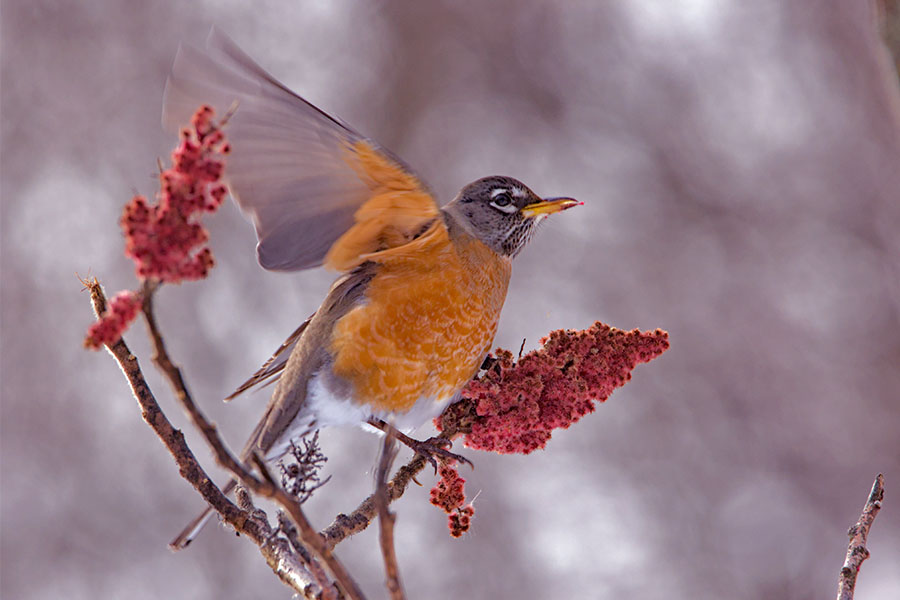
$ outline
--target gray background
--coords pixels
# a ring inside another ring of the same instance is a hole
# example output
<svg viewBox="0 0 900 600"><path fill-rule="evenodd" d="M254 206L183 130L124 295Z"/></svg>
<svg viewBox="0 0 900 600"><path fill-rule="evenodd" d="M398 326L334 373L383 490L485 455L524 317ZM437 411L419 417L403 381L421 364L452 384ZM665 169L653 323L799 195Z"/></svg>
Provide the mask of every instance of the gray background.
<svg viewBox="0 0 900 600"><path fill-rule="evenodd" d="M464 183L493 172L520 177L542 195L574 195L587 205L551 220L518 260L497 344L532 347L552 328L585 328L598 319L621 328L666 328L673 347L590 416L531 457L498 457L468 451L478 469L466 473L469 496L479 492L474 530L461 541L448 538L444 515L426 503L431 475L399 502L398 545L403 575L411 598L832 598L847 539L876 472L887 474L887 500L873 530L856 597L862 600L900 597L900 282L900 135L889 111L899 94L887 85L867 3L856 1L633 0L617 2L274 2L64 2L19 0L2 4L2 549L0 580L2 598L209 598L290 597L250 544L212 527L186 552L171 555L165 543L202 504L145 424L111 357L79 348L92 314L75 274L97 274L111 292L135 285L116 223L121 207L135 191L153 194L155 163L175 142L158 125L164 79L180 40L200 43L215 22L280 80L406 158L447 202ZM162 325L197 397L234 446L240 446L266 401L264 393L224 405L219 400L255 369L325 294L331 273L269 274L255 266L253 231L230 203L209 222L218 265L207 282L165 288L159 298ZM324 434L332 481L309 505L317 525L353 508L370 488L376 437L354 429ZM373 598L384 595L376 538L368 531L339 547L341 555ZM185 429L187 423L152 368L141 327L127 334L170 416ZM210 455L191 431L199 456Z"/></svg>

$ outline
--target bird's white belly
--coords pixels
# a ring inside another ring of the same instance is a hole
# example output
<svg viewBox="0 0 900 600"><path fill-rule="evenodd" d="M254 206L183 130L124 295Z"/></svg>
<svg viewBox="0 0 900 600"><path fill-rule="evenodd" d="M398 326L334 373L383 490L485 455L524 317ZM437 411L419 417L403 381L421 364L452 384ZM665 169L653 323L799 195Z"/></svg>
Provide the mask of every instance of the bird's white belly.
<svg viewBox="0 0 900 600"><path fill-rule="evenodd" d="M372 418L383 420L403 432L409 434L427 422L439 415L450 402L452 397L438 399L421 397L406 413L373 410L370 406L356 402L349 394L347 386L335 385L333 375L326 369L315 374L308 383L305 405L272 447L266 458L273 461L282 457L290 448L290 443L323 427L344 426L360 426L371 431L380 432L366 423Z"/></svg>

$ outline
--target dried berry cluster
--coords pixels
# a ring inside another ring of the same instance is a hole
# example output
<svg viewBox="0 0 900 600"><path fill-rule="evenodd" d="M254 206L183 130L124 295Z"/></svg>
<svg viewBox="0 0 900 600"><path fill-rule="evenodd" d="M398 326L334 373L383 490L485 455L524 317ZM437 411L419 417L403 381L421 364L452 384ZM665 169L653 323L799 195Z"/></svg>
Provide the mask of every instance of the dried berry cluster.
<svg viewBox="0 0 900 600"><path fill-rule="evenodd" d="M474 506L470 503L468 506L458 509L450 514L448 518L448 526L452 537L458 538L468 531L471 525L471 520L474 514Z"/></svg>
<svg viewBox="0 0 900 600"><path fill-rule="evenodd" d="M144 196L136 195L125 207L120 223L125 235L125 254L135 262L137 276L143 281L174 283L205 278L215 262L211 250L205 245L210 235L199 221L200 214L213 212L220 206L227 191L221 180L224 169L224 156L230 150L220 126L212 121L213 109L203 105L192 117L191 127L182 130L181 142L172 155L173 166L160 174L161 190L156 204L149 203ZM113 298L107 310L88 330L84 343L87 348L96 349L116 342L139 313L142 301L141 293L126 291L118 294Z"/></svg>
<svg viewBox="0 0 900 600"><path fill-rule="evenodd" d="M622 331L598 322L583 331L558 330L541 340L542 347L523 356L516 362L509 351L499 349L496 356L485 361L484 371L464 388L461 400L448 408L434 423L438 430L463 433L467 447L504 454L517 453L527 454L546 445L554 429L568 427L595 409L595 403L605 401L613 391L628 381L635 366L658 357L669 347L668 334L658 329L652 332ZM431 491L431 503L450 513L449 524L451 535L458 537L469 528L474 511L471 504L464 508L464 481L453 467L444 464L440 470L441 479Z"/></svg>
<svg viewBox="0 0 900 600"><path fill-rule="evenodd" d="M661 330L650 332L622 331L598 322L585 331L555 331L542 340L543 347L527 354L515 362L510 352L498 349L496 361L464 389L463 396L468 402L466 414L456 414L465 432L465 444L471 448L502 453L529 453L546 445L554 429L568 427L595 409L595 403L605 401L613 391L628 381L635 366L659 356L669 347L668 334ZM441 429L443 424L438 418L436 425Z"/></svg>
<svg viewBox="0 0 900 600"><path fill-rule="evenodd" d="M467 506L462 506L465 500L464 484L466 479L461 478L454 465L443 462L439 469L440 480L430 492L430 499L431 503L449 513L448 524L451 535L458 538L469 529L474 512L474 507L471 503Z"/></svg>
<svg viewBox="0 0 900 600"><path fill-rule="evenodd" d="M104 315L90 326L84 344L91 349L98 349L104 345L114 343L121 337L122 333L137 316L141 308L141 296L133 291L121 291L111 299Z"/></svg>
<svg viewBox="0 0 900 600"><path fill-rule="evenodd" d="M221 129L212 121L213 109L203 105L192 118L191 127L183 130L181 142L172 155L173 166L160 174L161 189L158 204L150 204L142 195L135 196L126 206L120 223L126 238L126 256L135 260L137 277L142 280L153 279L169 283L205 278L214 263L211 250L205 245L209 237L208 232L199 221L199 215L216 211L224 199L226 188L220 181L224 168L224 155L230 150Z"/></svg>

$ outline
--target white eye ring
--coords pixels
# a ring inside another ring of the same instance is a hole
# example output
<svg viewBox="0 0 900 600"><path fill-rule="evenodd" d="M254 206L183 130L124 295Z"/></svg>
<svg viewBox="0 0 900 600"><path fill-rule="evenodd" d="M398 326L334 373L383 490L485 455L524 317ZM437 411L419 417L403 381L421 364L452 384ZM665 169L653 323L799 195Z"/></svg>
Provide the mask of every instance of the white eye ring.
<svg viewBox="0 0 900 600"><path fill-rule="evenodd" d="M511 214L517 211L518 209L510 196L509 190L505 188L496 188L490 193L491 199L490 205L504 213ZM501 205L500 201L504 202Z"/></svg>
<svg viewBox="0 0 900 600"><path fill-rule="evenodd" d="M518 207L514 203L510 202L503 205L499 205L493 201L489 204L493 207L505 213L510 214L514 213L518 211Z"/></svg>

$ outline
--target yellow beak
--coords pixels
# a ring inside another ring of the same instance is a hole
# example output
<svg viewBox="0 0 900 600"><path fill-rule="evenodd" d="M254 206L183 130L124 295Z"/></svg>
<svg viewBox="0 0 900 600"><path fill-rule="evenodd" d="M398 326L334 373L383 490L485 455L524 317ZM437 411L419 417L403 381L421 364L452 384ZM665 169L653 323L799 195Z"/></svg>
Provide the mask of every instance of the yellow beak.
<svg viewBox="0 0 900 600"><path fill-rule="evenodd" d="M524 206L520 211L525 217L534 217L543 215L547 215L563 211L572 207L585 204L572 198L562 197L564 198L548 198L541 201Z"/></svg>

